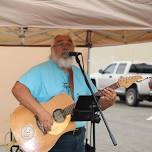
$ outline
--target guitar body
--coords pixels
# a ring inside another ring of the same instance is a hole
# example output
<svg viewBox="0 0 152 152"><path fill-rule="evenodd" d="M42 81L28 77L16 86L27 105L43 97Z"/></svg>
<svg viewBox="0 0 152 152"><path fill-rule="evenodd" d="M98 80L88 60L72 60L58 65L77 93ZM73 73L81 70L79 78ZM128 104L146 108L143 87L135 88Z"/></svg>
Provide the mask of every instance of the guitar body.
<svg viewBox="0 0 152 152"><path fill-rule="evenodd" d="M46 134L43 134L43 133L39 128L35 117L33 113L23 106L19 106L13 113L11 116L11 129L14 135L16 140L21 147L22 147L24 151L29 152L46 152L52 148L61 136L62 135L67 132L75 129L75 123L70 121L71 120L71 116L70 114L66 116L63 122L58 122L53 119L53 124L51 128L51 131ZM53 116L53 112L57 109L63 109L73 103L73 101L71 97L63 93L55 97L46 103L42 104L43 107Z"/></svg>

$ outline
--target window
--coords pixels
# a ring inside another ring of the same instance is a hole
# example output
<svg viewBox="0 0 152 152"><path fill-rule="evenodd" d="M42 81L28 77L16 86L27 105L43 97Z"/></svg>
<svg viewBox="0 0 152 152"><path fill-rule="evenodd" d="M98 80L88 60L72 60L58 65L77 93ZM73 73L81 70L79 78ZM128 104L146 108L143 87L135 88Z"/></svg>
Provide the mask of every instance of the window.
<svg viewBox="0 0 152 152"><path fill-rule="evenodd" d="M125 70L127 64L123 63L119 65L116 72L118 74L123 74Z"/></svg>
<svg viewBox="0 0 152 152"><path fill-rule="evenodd" d="M142 63L140 64L132 64L130 68L130 71L128 72L133 73L152 73L152 65L150 64Z"/></svg>
<svg viewBox="0 0 152 152"><path fill-rule="evenodd" d="M103 72L104 73L108 74L112 74L114 71L116 64L112 64L108 66Z"/></svg>

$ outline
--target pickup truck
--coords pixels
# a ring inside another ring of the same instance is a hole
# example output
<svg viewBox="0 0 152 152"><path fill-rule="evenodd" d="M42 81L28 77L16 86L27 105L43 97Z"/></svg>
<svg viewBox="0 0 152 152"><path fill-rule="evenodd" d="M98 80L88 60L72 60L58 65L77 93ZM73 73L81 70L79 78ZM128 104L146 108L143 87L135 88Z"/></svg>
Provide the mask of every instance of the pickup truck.
<svg viewBox="0 0 152 152"><path fill-rule="evenodd" d="M152 75L152 63L133 62L129 61L120 61L118 62L114 62L106 67L104 70L100 69L99 69L98 73L96 73L90 74L90 76L95 85L96 85L97 89L102 89L112 84L113 83L117 82L120 77L125 77L135 75L140 75L144 78L151 77ZM116 90L118 97L119 95L120 100L126 101L127 105L132 106L138 106L140 102L141 101L145 100L150 101L152 101L152 86L150 82L152 80L148 79L145 79L144 81L133 83L130 87L126 89L124 88L120 88Z"/></svg>

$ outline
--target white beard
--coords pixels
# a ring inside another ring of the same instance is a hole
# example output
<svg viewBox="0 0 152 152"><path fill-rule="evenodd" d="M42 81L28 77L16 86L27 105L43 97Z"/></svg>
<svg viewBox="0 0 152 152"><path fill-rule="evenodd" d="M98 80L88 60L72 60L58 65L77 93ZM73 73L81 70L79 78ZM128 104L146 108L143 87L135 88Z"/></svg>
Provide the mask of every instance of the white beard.
<svg viewBox="0 0 152 152"><path fill-rule="evenodd" d="M72 58L66 58L68 59L60 58L57 62L57 65L58 63L59 67L64 68L71 68L73 64L73 62Z"/></svg>

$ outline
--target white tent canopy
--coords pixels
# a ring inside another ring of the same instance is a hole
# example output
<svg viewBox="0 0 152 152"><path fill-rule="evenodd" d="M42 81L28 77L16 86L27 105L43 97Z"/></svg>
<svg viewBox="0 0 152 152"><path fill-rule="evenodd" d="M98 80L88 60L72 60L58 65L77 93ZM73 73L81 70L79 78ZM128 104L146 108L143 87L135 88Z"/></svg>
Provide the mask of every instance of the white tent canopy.
<svg viewBox="0 0 152 152"><path fill-rule="evenodd" d="M10 0L0 0L0 45L24 45L30 46L34 45L39 46L48 46L53 36L57 34L70 34L74 40L77 46L86 46L87 44L86 35L92 45L95 46L116 45L130 43L147 42L152 40L152 0Z"/></svg>

